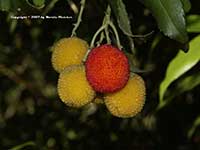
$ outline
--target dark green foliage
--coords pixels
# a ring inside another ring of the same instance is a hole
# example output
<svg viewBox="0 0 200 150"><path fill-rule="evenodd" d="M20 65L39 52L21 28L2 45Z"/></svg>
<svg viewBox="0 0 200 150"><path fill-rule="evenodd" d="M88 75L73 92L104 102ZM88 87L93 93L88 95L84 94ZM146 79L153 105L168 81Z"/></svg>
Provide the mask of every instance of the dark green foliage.
<svg viewBox="0 0 200 150"><path fill-rule="evenodd" d="M160 29L165 35L182 43L184 43L188 42L188 37L186 31L186 27L184 15L184 11L183 6L180 0L175 0L177 1L171 0L157 0L159 1L151 0L144 0L144 4L152 11L152 13L157 21L158 25Z"/></svg>

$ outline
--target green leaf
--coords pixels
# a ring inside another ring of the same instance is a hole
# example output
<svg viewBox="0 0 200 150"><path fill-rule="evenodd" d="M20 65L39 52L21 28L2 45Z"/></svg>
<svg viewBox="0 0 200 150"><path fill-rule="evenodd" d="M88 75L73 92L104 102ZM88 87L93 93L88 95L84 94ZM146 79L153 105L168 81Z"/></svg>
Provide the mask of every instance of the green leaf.
<svg viewBox="0 0 200 150"><path fill-rule="evenodd" d="M189 0L181 0L183 7L183 8L186 13L190 11L191 7L191 4Z"/></svg>
<svg viewBox="0 0 200 150"><path fill-rule="evenodd" d="M200 84L200 72L197 73L189 76L188 76L179 81L179 84L178 82L176 88L175 92L176 91L174 95L176 96L179 95L184 92L192 90L194 88Z"/></svg>
<svg viewBox="0 0 200 150"><path fill-rule="evenodd" d="M186 30L185 20L184 16L184 12L182 4L180 0L143 0L144 5L151 10L151 11L157 22L160 29L164 34L172 39L176 40L182 43L186 43L188 40L188 38Z"/></svg>
<svg viewBox="0 0 200 150"><path fill-rule="evenodd" d="M189 91L196 87L196 86L200 85L200 72L199 72L197 73L196 73L192 75L187 76L181 79L176 82L177 83L175 87L171 91L170 89L167 93L167 97L166 95L165 101L161 101L161 103L159 103L158 108L159 109L163 108L164 107L168 104L177 96L187 91Z"/></svg>
<svg viewBox="0 0 200 150"><path fill-rule="evenodd" d="M44 5L45 1L46 0L33 0L34 5L40 7Z"/></svg>
<svg viewBox="0 0 200 150"><path fill-rule="evenodd" d="M163 101L163 98L166 91L169 85L178 78L190 69L196 64L197 64L200 59L200 39L200 35L196 37L189 43L190 47L189 52L187 53L185 53L181 51L180 50L176 57L172 60L168 66L165 77L160 86L159 93L160 102L161 101Z"/></svg>
<svg viewBox="0 0 200 150"><path fill-rule="evenodd" d="M35 146L35 143L31 141L29 142L27 142L23 144L18 145L8 150L19 150L28 146Z"/></svg>
<svg viewBox="0 0 200 150"><path fill-rule="evenodd" d="M125 35L132 36L132 34L130 22L127 11L126 10L125 6L122 0L109 0L109 2L114 13L116 18L117 18L117 21L120 28L123 32Z"/></svg>
<svg viewBox="0 0 200 150"><path fill-rule="evenodd" d="M187 18L187 32L195 33L199 33L200 31L200 15L191 15L187 16L186 20Z"/></svg>
<svg viewBox="0 0 200 150"><path fill-rule="evenodd" d="M193 123L192 127L190 128L187 134L188 138L191 138L195 131L198 126L200 126L200 116L198 116Z"/></svg>

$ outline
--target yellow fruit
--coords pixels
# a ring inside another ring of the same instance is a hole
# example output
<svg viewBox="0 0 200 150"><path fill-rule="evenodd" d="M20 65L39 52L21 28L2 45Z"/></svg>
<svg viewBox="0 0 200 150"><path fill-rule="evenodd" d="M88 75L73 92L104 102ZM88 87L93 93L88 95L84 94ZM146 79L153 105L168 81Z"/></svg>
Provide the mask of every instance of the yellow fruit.
<svg viewBox="0 0 200 150"><path fill-rule="evenodd" d="M145 102L145 85L143 80L139 75L135 74L134 75L130 77L125 87L119 91L114 93L112 93L105 95L105 103L108 109L114 116L119 117L125 118L132 117L139 113L142 109Z"/></svg>
<svg viewBox="0 0 200 150"><path fill-rule="evenodd" d="M53 67L57 72L61 72L64 68L70 66L70 65L81 64L82 61L88 49L88 45L86 41L83 40L76 37L71 37L69 38L65 38L61 39L57 42L54 44L53 48L52 59L52 63Z"/></svg>
<svg viewBox="0 0 200 150"><path fill-rule="evenodd" d="M86 78L84 65L73 65L66 68L60 73L58 83L58 94L60 98L66 105L74 107L80 107L85 105L92 101L95 96L95 92L89 84Z"/></svg>

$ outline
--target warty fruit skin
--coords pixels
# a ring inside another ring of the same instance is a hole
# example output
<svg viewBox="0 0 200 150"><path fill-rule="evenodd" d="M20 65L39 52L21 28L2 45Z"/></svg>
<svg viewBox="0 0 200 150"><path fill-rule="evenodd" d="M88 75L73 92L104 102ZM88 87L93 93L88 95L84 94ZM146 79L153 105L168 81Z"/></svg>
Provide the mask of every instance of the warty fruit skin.
<svg viewBox="0 0 200 150"><path fill-rule="evenodd" d="M86 78L84 65L73 65L66 68L60 73L58 83L58 94L60 98L67 106L76 107L78 108L83 106L89 103L93 100L95 96L95 92L89 84Z"/></svg>
<svg viewBox="0 0 200 150"><path fill-rule="evenodd" d="M51 60L52 62L53 67L56 71L60 73L64 68L70 66L70 65L81 64L84 57L87 51L89 46L88 46L87 42L79 38L75 37L72 37L68 38L63 38L56 42L53 47L52 49L53 51Z"/></svg>
<svg viewBox="0 0 200 150"><path fill-rule="evenodd" d="M128 80L130 72L128 59L124 54L124 53L117 48L111 45L105 44L98 47L92 49L87 58L85 63L86 67L86 75L88 80L90 84L94 89L96 91L102 93L110 93L119 90L124 87Z"/></svg>
<svg viewBox="0 0 200 150"><path fill-rule="evenodd" d="M145 88L145 84L143 80L139 75L135 74L133 74L128 81L128 82L124 88L117 92L105 95L105 103L108 109L111 113L112 114L117 117L126 118L132 117L138 114L142 109L145 102L145 97L146 93Z"/></svg>

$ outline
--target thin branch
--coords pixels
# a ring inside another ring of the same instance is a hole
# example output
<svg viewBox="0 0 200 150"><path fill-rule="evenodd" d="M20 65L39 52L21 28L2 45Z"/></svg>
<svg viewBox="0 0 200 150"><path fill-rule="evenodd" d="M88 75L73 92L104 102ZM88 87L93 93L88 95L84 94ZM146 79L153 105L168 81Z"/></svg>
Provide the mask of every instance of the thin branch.
<svg viewBox="0 0 200 150"><path fill-rule="evenodd" d="M90 47L85 55L83 59L83 62L85 62L85 60L86 60L89 53L94 46L94 43L97 37L101 31L105 29L106 25L102 26L98 29L94 35L92 40L90 44Z"/></svg>
<svg viewBox="0 0 200 150"><path fill-rule="evenodd" d="M110 21L109 24L110 26L114 32L116 39L118 48L121 49L122 49L122 46L121 45L119 36L117 30L114 25L113 22Z"/></svg>
<svg viewBox="0 0 200 150"><path fill-rule="evenodd" d="M106 12L106 14L104 18L103 24L106 24L105 32L106 38L108 44L111 44L111 41L109 35L108 22L110 21L111 9L109 5L108 6Z"/></svg>
<svg viewBox="0 0 200 150"><path fill-rule="evenodd" d="M97 30L92 39L90 46L90 48L93 48L94 47L94 43L96 39L100 32L104 30L105 29L107 25L104 25L102 26Z"/></svg>
<svg viewBox="0 0 200 150"><path fill-rule="evenodd" d="M133 35L130 37L137 38L145 38L149 36L155 32L153 31L152 31L148 33L143 35Z"/></svg>
<svg viewBox="0 0 200 150"><path fill-rule="evenodd" d="M77 21L74 25L74 27L72 31L71 37L74 36L76 36L76 31L78 28L82 20L82 16L84 8L85 8L85 4L86 0L81 0L80 5L81 3L81 6Z"/></svg>
<svg viewBox="0 0 200 150"><path fill-rule="evenodd" d="M97 41L97 46L99 46L103 41L105 37L105 33L103 32L101 32L100 38L98 42Z"/></svg>

